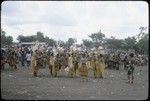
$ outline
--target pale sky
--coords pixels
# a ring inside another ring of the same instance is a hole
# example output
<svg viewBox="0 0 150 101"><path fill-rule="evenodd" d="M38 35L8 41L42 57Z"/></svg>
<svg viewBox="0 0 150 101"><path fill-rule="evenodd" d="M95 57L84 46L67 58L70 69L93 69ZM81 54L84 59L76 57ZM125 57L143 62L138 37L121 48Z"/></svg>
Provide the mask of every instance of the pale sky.
<svg viewBox="0 0 150 101"><path fill-rule="evenodd" d="M4 1L1 6L1 27L7 34L5 35L9 35L13 36L15 42L16 40L17 42L17 36L21 34L22 35L26 36L31 35L35 35L37 31L43 32L45 36L47 36L56 40L60 40L67 41L67 39L71 37L77 39L78 43L82 43L82 39L89 39L88 35L98 32L101 28L102 33L103 33L108 37L113 36L119 39L127 38L129 36L133 36L139 34L139 27L141 26L148 27L149 29L148 8L148 3L143 1Z"/></svg>

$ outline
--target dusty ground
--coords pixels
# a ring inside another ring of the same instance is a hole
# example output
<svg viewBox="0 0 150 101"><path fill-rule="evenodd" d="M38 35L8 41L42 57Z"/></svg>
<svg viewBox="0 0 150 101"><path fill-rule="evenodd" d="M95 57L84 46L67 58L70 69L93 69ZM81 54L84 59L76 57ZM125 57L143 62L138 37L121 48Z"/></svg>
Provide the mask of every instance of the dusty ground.
<svg viewBox="0 0 150 101"><path fill-rule="evenodd" d="M1 95L2 99L21 100L36 100L40 99L45 100L95 100L93 99L100 100L143 100L147 99L148 95L148 66L140 67L136 67L135 70L135 80L134 84L130 84L126 83L127 79L126 78L126 71L122 69L118 71L116 70L110 70L106 69L105 71L105 75L104 79L96 79L93 77L93 73L94 72L90 71L88 79L88 81L84 81L80 78L79 77L75 78L69 78L65 75L63 71L59 74L59 77L51 77L49 74L48 69L44 69L40 70L39 75L38 77L33 77L28 69L26 68L19 67L19 69L18 70L14 70L10 68L10 67L6 65L6 69L1 72Z"/></svg>

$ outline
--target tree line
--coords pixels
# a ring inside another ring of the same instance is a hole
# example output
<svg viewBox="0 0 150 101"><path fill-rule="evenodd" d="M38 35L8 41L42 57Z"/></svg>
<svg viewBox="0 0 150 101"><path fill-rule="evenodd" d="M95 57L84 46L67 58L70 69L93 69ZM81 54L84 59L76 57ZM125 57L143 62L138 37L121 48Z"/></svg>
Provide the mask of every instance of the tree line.
<svg viewBox="0 0 150 101"><path fill-rule="evenodd" d="M107 38L104 33L101 32L101 30L96 33L92 33L89 36L90 39L83 39L81 45L83 45L87 48L90 48L102 46L107 48L110 49L118 49L127 50L132 49L138 52L143 53L148 53L148 42L149 38L148 33L144 33L145 27L140 27L140 33L136 36L128 37L124 39L117 39L113 36L110 37L112 38ZM57 41L52 38L50 38L46 36L44 38L44 33L40 32L37 32L36 35L27 36L19 35L17 39L20 42L33 42L37 41L41 42L45 42L50 46L56 46L58 44L62 47L69 47L77 41L75 38L69 38L66 42L61 40L59 40ZM13 43L13 39L12 36L6 36L6 32L2 30L1 31L1 44L2 46L7 45L11 45Z"/></svg>
<svg viewBox="0 0 150 101"><path fill-rule="evenodd" d="M6 32L2 30L1 31L1 47L3 47L7 45L8 46L12 44L13 42L13 37L11 36L6 36Z"/></svg>

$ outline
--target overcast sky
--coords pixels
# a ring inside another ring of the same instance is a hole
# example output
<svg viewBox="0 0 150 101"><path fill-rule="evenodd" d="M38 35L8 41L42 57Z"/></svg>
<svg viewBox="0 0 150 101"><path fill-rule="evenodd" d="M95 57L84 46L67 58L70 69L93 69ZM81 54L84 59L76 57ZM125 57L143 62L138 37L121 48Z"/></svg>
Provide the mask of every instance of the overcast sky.
<svg viewBox="0 0 150 101"><path fill-rule="evenodd" d="M139 32L139 28L140 26L149 27L148 10L148 3L143 1L6 1L2 3L1 8L1 27L7 34L5 35L9 35L13 36L15 42L17 37L17 36L21 34L25 36L30 35L35 35L37 31L43 32L45 36L47 36L56 40L61 40L65 41L69 38L72 37L77 39L78 43L82 43L82 39L89 39L88 35L92 33L98 32L101 28L102 33L104 33L108 38L111 36L121 39L131 36L137 35Z"/></svg>

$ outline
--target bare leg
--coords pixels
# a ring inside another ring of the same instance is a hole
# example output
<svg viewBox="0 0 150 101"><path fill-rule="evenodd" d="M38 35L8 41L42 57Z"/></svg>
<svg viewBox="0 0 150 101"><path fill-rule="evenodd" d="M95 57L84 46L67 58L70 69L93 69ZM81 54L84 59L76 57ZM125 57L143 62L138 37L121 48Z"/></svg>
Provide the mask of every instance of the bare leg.
<svg viewBox="0 0 150 101"><path fill-rule="evenodd" d="M130 75L128 75L128 81L130 84Z"/></svg>
<svg viewBox="0 0 150 101"><path fill-rule="evenodd" d="M94 77L97 78L97 74L96 76L97 72L96 67L94 69Z"/></svg>
<svg viewBox="0 0 150 101"><path fill-rule="evenodd" d="M131 83L133 83L134 79L133 73L132 75L132 79Z"/></svg>
<svg viewBox="0 0 150 101"><path fill-rule="evenodd" d="M33 72L33 76L35 76L36 78L38 71L36 68Z"/></svg>
<svg viewBox="0 0 150 101"><path fill-rule="evenodd" d="M14 69L17 69L17 66L15 64Z"/></svg>
<svg viewBox="0 0 150 101"><path fill-rule="evenodd" d="M50 64L49 69L50 75L53 75L52 70L52 66Z"/></svg>
<svg viewBox="0 0 150 101"><path fill-rule="evenodd" d="M54 76L57 77L57 73L56 70Z"/></svg>
<svg viewBox="0 0 150 101"><path fill-rule="evenodd" d="M33 76L35 76L36 78L37 74L34 70Z"/></svg>
<svg viewBox="0 0 150 101"><path fill-rule="evenodd" d="M2 63L1 68L1 70L4 70L4 63Z"/></svg>

